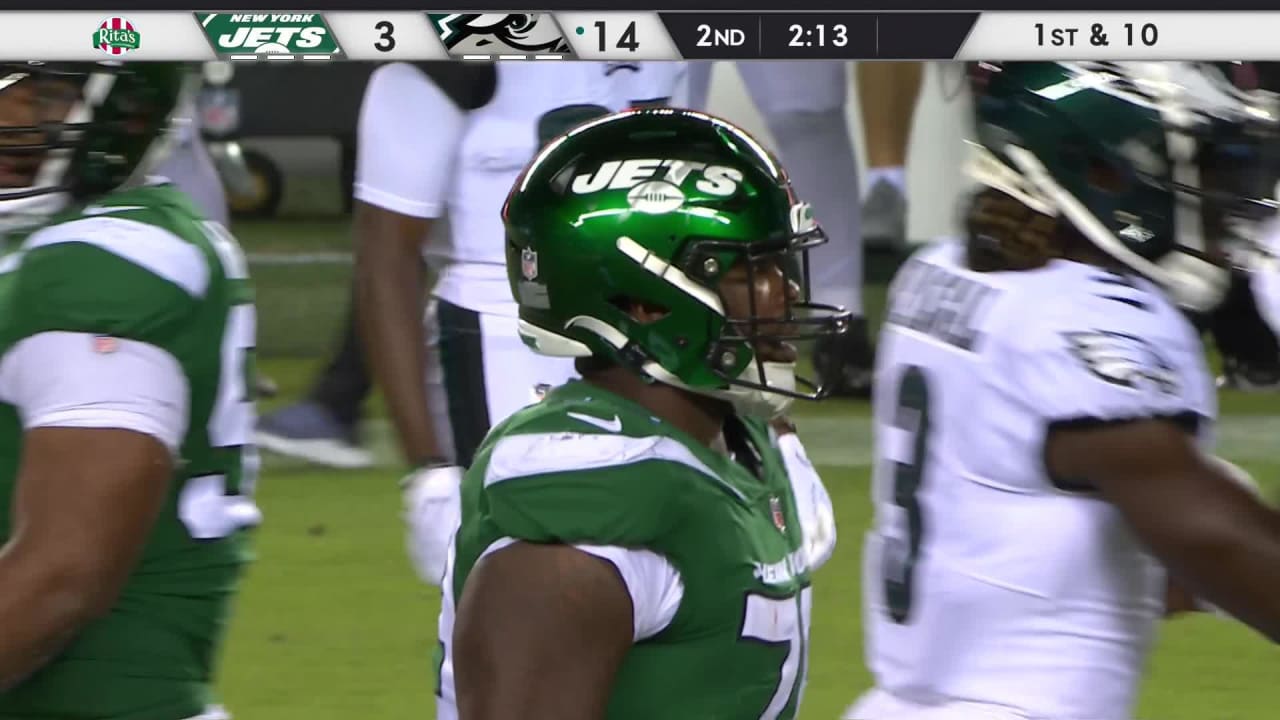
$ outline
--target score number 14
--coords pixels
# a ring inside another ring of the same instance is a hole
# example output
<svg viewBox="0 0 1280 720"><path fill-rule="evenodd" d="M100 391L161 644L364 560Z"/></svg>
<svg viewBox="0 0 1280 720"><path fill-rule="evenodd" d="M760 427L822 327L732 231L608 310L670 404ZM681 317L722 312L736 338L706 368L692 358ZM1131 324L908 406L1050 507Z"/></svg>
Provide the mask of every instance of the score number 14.
<svg viewBox="0 0 1280 720"><path fill-rule="evenodd" d="M615 47L630 52L636 52L638 48L638 43L636 39L636 21L630 21L617 40ZM599 52L606 52L609 48L607 47L606 24L602 19L593 23L593 27L597 29L598 48ZM578 27L576 32L580 35L586 31L583 27Z"/></svg>

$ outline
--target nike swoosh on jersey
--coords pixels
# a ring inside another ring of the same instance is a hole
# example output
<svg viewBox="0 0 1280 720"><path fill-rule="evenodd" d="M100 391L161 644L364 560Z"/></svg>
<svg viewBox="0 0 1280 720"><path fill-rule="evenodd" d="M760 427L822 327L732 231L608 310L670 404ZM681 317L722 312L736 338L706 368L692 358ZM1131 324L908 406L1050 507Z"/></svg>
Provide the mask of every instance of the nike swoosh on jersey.
<svg viewBox="0 0 1280 720"><path fill-rule="evenodd" d="M567 415L575 419L582 421L600 428L609 432L619 432L623 426L621 420L616 414L611 421L597 417L568 411Z"/></svg>
<svg viewBox="0 0 1280 720"><path fill-rule="evenodd" d="M123 205L118 206L93 206L85 207L82 212L83 215L99 215L119 212L123 212L139 210L145 210L146 206Z"/></svg>

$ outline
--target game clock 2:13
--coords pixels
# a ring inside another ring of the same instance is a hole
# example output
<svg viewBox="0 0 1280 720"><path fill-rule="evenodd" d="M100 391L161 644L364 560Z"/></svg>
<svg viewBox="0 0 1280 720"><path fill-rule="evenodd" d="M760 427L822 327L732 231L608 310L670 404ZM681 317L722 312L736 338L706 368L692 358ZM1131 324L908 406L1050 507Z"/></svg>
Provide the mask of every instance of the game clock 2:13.
<svg viewBox="0 0 1280 720"><path fill-rule="evenodd" d="M788 29L790 35L789 46L795 48L806 48L845 47L849 41L849 31L846 25L838 23L834 24L818 23L808 26L798 23L791 23Z"/></svg>

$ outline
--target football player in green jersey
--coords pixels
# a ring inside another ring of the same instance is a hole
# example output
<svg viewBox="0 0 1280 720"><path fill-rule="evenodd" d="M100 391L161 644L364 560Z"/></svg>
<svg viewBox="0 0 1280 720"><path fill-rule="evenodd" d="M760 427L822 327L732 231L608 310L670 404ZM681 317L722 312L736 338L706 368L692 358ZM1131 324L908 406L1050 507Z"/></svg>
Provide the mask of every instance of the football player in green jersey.
<svg viewBox="0 0 1280 720"><path fill-rule="evenodd" d="M825 493L783 415L793 398L819 398L824 391L796 377L794 339L838 336L848 328L849 312L801 300L799 270L806 250L825 239L807 206L795 198L784 170L758 142L728 122L692 111L643 108L588 121L548 144L517 181L505 208L508 272L525 341L539 353L577 358L583 380L567 383L494 428L482 444L462 486L462 520L444 582L438 718L555 720L656 718L748 720L795 717L805 682L812 568L825 555L808 541L804 507Z"/></svg>
<svg viewBox="0 0 1280 720"><path fill-rule="evenodd" d="M147 172L164 154L175 108L190 86L186 67L164 63L0 63L0 282L0 669L0 719L172 720L225 717L211 691L216 656L247 551L245 531L261 519L251 495L257 462L248 438L254 422L251 386L255 317L243 254L225 229L202 218L188 197Z"/></svg>

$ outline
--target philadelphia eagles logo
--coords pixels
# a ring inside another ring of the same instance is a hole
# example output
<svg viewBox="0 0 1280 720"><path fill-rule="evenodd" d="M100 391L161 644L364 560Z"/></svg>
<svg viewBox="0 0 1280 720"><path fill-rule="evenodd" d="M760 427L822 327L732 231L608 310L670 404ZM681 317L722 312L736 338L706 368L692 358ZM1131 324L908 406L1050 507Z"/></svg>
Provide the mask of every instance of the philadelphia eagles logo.
<svg viewBox="0 0 1280 720"><path fill-rule="evenodd" d="M451 54L552 54L569 55L571 51L558 26L549 13L454 13L428 15L440 38Z"/></svg>
<svg viewBox="0 0 1280 720"><path fill-rule="evenodd" d="M1173 364L1157 350L1153 344L1135 336L1109 331L1093 330L1062 333L1072 354L1094 375L1109 383L1135 390L1153 390L1160 394L1177 396L1181 390L1179 374Z"/></svg>

